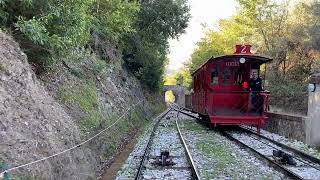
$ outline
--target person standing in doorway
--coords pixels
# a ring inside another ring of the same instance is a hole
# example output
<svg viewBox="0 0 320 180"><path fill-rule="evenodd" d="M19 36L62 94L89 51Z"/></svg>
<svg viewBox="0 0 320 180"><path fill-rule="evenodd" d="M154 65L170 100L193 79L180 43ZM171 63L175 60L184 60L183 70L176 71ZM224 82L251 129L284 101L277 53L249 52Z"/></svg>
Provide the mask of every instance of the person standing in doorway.
<svg viewBox="0 0 320 180"><path fill-rule="evenodd" d="M252 107L251 112L259 113L263 113L262 112L263 96L262 98L259 94L259 92L263 91L262 86L262 80L259 76L258 73L258 69L252 69L251 73L251 77L252 77L249 82L251 95L251 99Z"/></svg>
<svg viewBox="0 0 320 180"><path fill-rule="evenodd" d="M262 86L262 80L258 75L258 70L256 69L252 69L252 78L251 78L249 83L250 87L250 90L255 92L256 91L263 91Z"/></svg>

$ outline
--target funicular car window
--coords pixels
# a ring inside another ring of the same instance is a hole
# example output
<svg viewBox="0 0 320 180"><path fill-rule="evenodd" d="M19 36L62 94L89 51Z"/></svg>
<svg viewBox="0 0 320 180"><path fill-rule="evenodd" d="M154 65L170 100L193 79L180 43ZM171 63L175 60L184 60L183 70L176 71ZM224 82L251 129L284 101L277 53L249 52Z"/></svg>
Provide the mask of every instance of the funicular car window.
<svg viewBox="0 0 320 180"><path fill-rule="evenodd" d="M230 84L230 80L231 76L230 67L225 67L222 73L222 84Z"/></svg>
<svg viewBox="0 0 320 180"><path fill-rule="evenodd" d="M234 77L234 84L241 84L242 82L242 72L241 72L239 67L234 67L233 71Z"/></svg>
<svg viewBox="0 0 320 180"><path fill-rule="evenodd" d="M218 84L218 72L216 68L213 68L211 71L211 84L214 84L212 85L217 84Z"/></svg>

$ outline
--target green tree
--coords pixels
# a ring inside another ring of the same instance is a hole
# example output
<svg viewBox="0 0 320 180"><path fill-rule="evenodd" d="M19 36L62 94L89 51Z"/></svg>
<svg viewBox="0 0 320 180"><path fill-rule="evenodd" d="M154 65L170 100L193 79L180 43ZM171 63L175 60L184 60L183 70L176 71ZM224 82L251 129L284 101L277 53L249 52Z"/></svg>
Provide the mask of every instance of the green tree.
<svg viewBox="0 0 320 180"><path fill-rule="evenodd" d="M0 0L0 26L10 31L21 44L28 56L29 61L36 67L38 73L41 73L49 67L54 67L56 60L64 54L75 50L80 51L87 47L91 49L103 59L108 60L111 46L118 49L123 48L124 59L130 53L135 58L130 67L136 76L150 88L155 89L159 88L162 83L164 68L167 61L166 55L168 51L168 38L177 38L184 30L190 17L189 8L185 0L168 0L156 1L152 0L134 1L112 0L16 0Z"/></svg>
<svg viewBox="0 0 320 180"><path fill-rule="evenodd" d="M139 17L137 23L137 28L139 32L144 32L140 36L150 42L154 42L155 44L162 45L166 48L168 44L167 41L170 38L175 38L179 36L179 34L183 33L185 28L187 27L187 23L190 17L189 10L190 10L187 4L187 0L163 0L159 1L151 0L142 0L141 3L141 9L139 13Z"/></svg>
<svg viewBox="0 0 320 180"><path fill-rule="evenodd" d="M141 1L141 2L137 20L135 25L136 31L125 37L127 46L124 51L124 54L133 54L135 58L131 69L138 77L144 83L151 88L155 90L159 88L163 83L164 67L167 62L166 55L168 51L168 39L178 37L182 33L187 26L188 21L190 17L189 8L187 5L186 0L164 0L160 1L148 0Z"/></svg>
<svg viewBox="0 0 320 180"><path fill-rule="evenodd" d="M306 109L307 99L306 85L311 72L317 71L317 66L319 70L319 66L319 34L317 30L319 27L320 4L315 1L307 1L291 4L286 1L281 2L269 0L238 0L240 6L235 15L228 19L219 21L219 30L207 32L206 36L198 43L197 49L193 52L190 64L189 65L191 73L212 56L216 56L227 53L233 53L234 45L240 43L250 43L255 47L254 51L257 53L271 56L274 60L268 67L268 79L270 90L272 91L271 102L274 105L300 110Z"/></svg>
<svg viewBox="0 0 320 180"><path fill-rule="evenodd" d="M12 32L13 36L18 40L28 56L28 60L36 67L36 73L40 73L44 71L46 67L51 66L54 61L52 61L54 55L58 55L69 49L77 47L83 47L88 41L90 37L90 29L92 16L86 12L89 12L92 5L92 0L88 0L84 1L80 0L67 0L63 1L47 0L27 0L23 1L17 0L2 0L0 4L0 12L6 15L1 18L2 25L1 23L2 28L5 28Z"/></svg>
<svg viewBox="0 0 320 180"><path fill-rule="evenodd" d="M198 46L192 54L191 57L191 61L189 64L190 73L193 73L197 69L210 58L221 55L233 53L235 44L241 43L250 42L253 37L254 32L241 23L239 23L240 15L233 15L230 19L224 20L220 20L219 25L219 31L212 30L208 31L205 36L201 41L197 43Z"/></svg>
<svg viewBox="0 0 320 180"><path fill-rule="evenodd" d="M167 85L181 85L187 88L188 89L192 88L191 87L192 82L192 78L188 68L187 65L183 65L185 66L177 70L174 74L168 75L165 76L165 79L164 84Z"/></svg>

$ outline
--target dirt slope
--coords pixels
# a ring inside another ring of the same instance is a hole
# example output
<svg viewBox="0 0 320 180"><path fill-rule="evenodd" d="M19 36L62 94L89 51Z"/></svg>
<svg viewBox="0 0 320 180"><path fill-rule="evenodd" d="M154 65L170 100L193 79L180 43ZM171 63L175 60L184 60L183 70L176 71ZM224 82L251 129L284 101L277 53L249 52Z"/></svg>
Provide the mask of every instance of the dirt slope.
<svg viewBox="0 0 320 180"><path fill-rule="evenodd" d="M8 163L10 168L40 159L65 150L87 139L107 127L114 122L133 105L143 101L138 107L127 115L112 128L88 143L71 151L45 161L41 162L10 172L10 176L19 179L97 179L107 163L112 162L112 158L140 127L142 127L155 112L162 109L157 106L161 101L160 96L144 90L138 80L126 69L121 58L121 53L113 49L113 55L108 62L87 51L81 52L75 51L59 59L56 69L48 76L40 76L40 81L36 76L28 63L27 58L18 45L10 36L0 32L0 163L4 162Z"/></svg>
<svg viewBox="0 0 320 180"><path fill-rule="evenodd" d="M80 142L80 132L77 126L65 111L53 98L49 96L32 71L27 61L26 55L21 51L17 43L10 37L0 32L0 161L4 161L8 163L10 167L26 163L55 153L68 148L79 142ZM38 179L87 179L88 177L79 174L86 174L94 176L95 159L91 157L91 150L86 147L82 147L58 157L15 171L9 173L12 175L22 171L27 172L25 176L17 176L22 178L31 177Z"/></svg>

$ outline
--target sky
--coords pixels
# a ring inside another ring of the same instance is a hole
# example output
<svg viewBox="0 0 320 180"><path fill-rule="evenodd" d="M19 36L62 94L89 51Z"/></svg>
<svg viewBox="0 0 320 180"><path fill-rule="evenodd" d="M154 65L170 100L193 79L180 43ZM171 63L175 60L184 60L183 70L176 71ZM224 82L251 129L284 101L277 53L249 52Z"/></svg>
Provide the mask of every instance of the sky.
<svg viewBox="0 0 320 180"><path fill-rule="evenodd" d="M191 17L188 28L186 29L186 33L182 34L179 38L179 40L175 39L169 41L170 48L170 52L168 56L169 60L169 64L167 68L167 73L170 73L182 67L184 62L188 61L195 47L197 42L204 36L206 30L210 29L214 29L218 27L218 21L221 19L225 19L231 16L235 12L237 3L233 0L187 0L189 1ZM205 29L201 24L206 24L207 26Z"/></svg>

